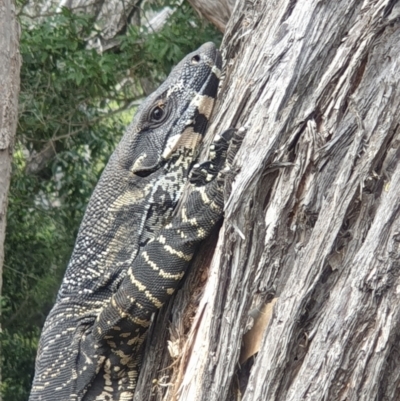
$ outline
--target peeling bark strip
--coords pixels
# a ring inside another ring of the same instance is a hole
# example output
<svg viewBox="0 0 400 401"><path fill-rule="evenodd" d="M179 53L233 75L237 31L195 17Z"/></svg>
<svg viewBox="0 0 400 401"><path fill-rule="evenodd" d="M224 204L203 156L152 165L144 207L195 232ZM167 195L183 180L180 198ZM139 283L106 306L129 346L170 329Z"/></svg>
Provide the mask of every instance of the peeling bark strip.
<svg viewBox="0 0 400 401"><path fill-rule="evenodd" d="M14 3L10 0L0 0L0 296L2 285L2 269L4 257L4 242L6 223L7 197L10 181L12 152L17 122L20 65L19 46L19 27L16 21Z"/></svg>
<svg viewBox="0 0 400 401"><path fill-rule="evenodd" d="M250 128L238 157L241 168L226 210L226 216L208 274L208 279L190 330L182 325L193 288L192 278L199 272L193 271L175 302L157 319L142 372L139 400L217 401L240 399L245 401L344 400L398 400L400 388L400 356L397 344L400 339L400 84L400 3L389 0L341 1L293 0L260 1L239 3L227 27L224 45L228 67L214 121L209 131L214 134L227 127L249 124ZM249 311L278 297L258 355L240 371L238 363L244 334L251 324L248 320ZM170 359L165 342L171 334L181 341ZM274 169L279 163L292 166Z"/></svg>
<svg viewBox="0 0 400 401"><path fill-rule="evenodd" d="M236 0L188 0L191 5L195 9L208 20L213 24L222 32L224 32L227 24L234 8Z"/></svg>

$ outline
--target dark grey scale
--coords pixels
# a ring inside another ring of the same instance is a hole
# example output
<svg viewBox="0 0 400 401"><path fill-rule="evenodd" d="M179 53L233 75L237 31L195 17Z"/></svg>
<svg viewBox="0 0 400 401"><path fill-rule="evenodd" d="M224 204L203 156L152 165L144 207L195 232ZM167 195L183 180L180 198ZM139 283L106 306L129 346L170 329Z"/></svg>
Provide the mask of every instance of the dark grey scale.
<svg viewBox="0 0 400 401"><path fill-rule="evenodd" d="M174 203L169 194L164 192L161 189L153 195L156 202L158 201L161 206L161 201L165 202L164 205L170 205L170 207L151 207L147 210L146 215L146 225L141 236L139 240L139 246L142 248L147 244L150 239L154 238L155 235L159 230L161 226L166 224L166 222L170 217L170 211L173 203Z"/></svg>
<svg viewBox="0 0 400 401"><path fill-rule="evenodd" d="M206 116L202 114L197 114L197 117L196 115L195 120L193 126L194 132L199 133L204 132L204 130L206 127L208 123L208 120Z"/></svg>
<svg viewBox="0 0 400 401"><path fill-rule="evenodd" d="M214 98L213 92L211 88L213 88L216 84L217 88L219 84L219 77L217 77L214 73L210 78L210 84L203 93L203 94L212 98L213 96Z"/></svg>

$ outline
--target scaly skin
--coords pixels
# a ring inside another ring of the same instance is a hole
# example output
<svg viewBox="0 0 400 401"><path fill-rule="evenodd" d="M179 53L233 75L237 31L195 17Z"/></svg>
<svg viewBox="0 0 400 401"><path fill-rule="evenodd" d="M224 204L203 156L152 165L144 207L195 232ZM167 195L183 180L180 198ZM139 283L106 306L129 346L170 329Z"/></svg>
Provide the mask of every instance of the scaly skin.
<svg viewBox="0 0 400 401"><path fill-rule="evenodd" d="M41 337L36 364L36 373L29 401L95 401L132 401L139 369L142 345L153 313L164 304L177 287L199 242L206 237L223 213L223 179L220 171L224 166L229 139L222 136L215 142L212 163L194 168L193 177L205 175L204 180L192 180L197 186L185 202L179 214L174 217L174 212L190 173L216 97L221 65L220 55L212 43L208 43L184 58L160 87L144 101L108 163L91 198L78 234L74 250L55 304L46 321Z"/></svg>

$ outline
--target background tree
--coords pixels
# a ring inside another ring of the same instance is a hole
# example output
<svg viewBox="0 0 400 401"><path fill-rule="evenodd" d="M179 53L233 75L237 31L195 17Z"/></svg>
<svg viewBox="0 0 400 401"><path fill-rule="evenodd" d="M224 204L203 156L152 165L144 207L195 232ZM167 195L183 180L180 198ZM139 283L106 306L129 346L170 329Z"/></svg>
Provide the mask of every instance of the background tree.
<svg viewBox="0 0 400 401"><path fill-rule="evenodd" d="M159 316L147 344L147 352L135 400L303 400L399 400L400 278L399 248L400 218L400 124L399 60L400 42L400 2L387 0L343 1L292 0L256 1L238 2L227 27L222 46L226 60L226 75L209 132L211 136L229 127L250 126L237 160L240 170L226 208L226 214L211 261L213 238L200 250L193 269L173 305L167 305Z"/></svg>
<svg viewBox="0 0 400 401"><path fill-rule="evenodd" d="M10 183L12 152L15 136L17 122L18 102L18 98L20 79L19 33L19 28L16 18L14 5L11 0L0 0L0 91L0 298L2 293L2 274L4 258L4 246L6 223L6 217L8 198L8 191ZM2 372L0 365L0 383L1 381ZM0 322L0 335L2 331L1 322ZM1 306L0 308L0 318L1 316Z"/></svg>
<svg viewBox="0 0 400 401"><path fill-rule="evenodd" d="M236 2L236 0L188 0L191 5L200 13L218 28L222 32L224 32L227 24L231 15Z"/></svg>
<svg viewBox="0 0 400 401"><path fill-rule="evenodd" d="M130 120L138 103L164 79L173 65L189 52L208 40L220 41L220 35L196 15L188 4L178 4L170 1L141 7L136 10L136 15L142 15L143 23L132 24L115 36L114 46L107 49L92 46L95 37L102 33L97 19L90 15L66 8L48 9L45 15L31 15L26 11L36 3L19 3L18 8L22 29L20 50L22 58L20 106L7 217L8 221L5 246L4 285L2 300L3 324L1 361L3 368L2 392L4 401L26 401L30 390L38 339L44 320L53 304L66 266L70 257L77 232L85 207L101 172L109 156ZM161 12L167 6L175 9L157 32L149 25L147 16ZM8 159L11 146L7 144Z"/></svg>

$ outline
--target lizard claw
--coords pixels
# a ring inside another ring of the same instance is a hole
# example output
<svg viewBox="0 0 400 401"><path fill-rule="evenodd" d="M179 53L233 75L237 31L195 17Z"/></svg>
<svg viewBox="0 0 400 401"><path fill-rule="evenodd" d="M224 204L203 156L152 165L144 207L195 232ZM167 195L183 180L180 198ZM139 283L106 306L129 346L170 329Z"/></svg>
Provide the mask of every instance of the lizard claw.
<svg viewBox="0 0 400 401"><path fill-rule="evenodd" d="M219 171L214 164L210 161L206 161L202 163L194 165L190 173L189 182L196 186L203 186L212 181L217 175Z"/></svg>

